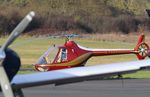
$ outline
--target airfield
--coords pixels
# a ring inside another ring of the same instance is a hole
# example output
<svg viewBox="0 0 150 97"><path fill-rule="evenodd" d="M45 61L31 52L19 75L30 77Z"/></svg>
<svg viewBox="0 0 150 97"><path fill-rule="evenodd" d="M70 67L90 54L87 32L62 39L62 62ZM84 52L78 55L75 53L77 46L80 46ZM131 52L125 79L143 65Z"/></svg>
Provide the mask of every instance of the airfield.
<svg viewBox="0 0 150 97"><path fill-rule="evenodd" d="M150 87L150 79L124 79L122 85L122 80L98 80L88 81L76 83L65 85L58 86L50 85L43 86L30 88L23 89L23 90L25 97L149 97L150 95L150 91L149 93ZM0 97L3 97L2 93L1 92Z"/></svg>
<svg viewBox="0 0 150 97"><path fill-rule="evenodd" d="M15 90L15 86L20 85L21 88L24 88L21 85L28 87L28 85L40 85L48 83L48 81L54 82L58 83L61 81L67 82L66 79L73 81L73 78L82 79L92 77L97 77L98 75L102 75L106 76L110 74L117 74L120 78L122 75L122 73L130 73L131 71L142 70L149 67L149 60L143 61L132 62L125 64L119 63L121 64L109 65L104 65L105 64L135 60L137 60L136 56L140 59L144 59L140 56L140 54L145 57L147 54L149 57L149 46L138 45L145 40L143 37L138 40L140 41L128 40L128 38L134 39L139 39L137 38L131 38L129 33L125 37L129 37L125 39L124 36L120 35L114 38L114 40L108 40L114 37L105 37L108 39L97 39L97 37L85 37L81 39L79 37L76 41L80 44L88 48L115 49L113 48L120 49L134 49L122 54L126 54L133 53L136 55L124 55L105 57L99 58L92 58L87 62L87 66L92 65L101 64L104 66L99 66L99 73L97 68L91 68L91 69L87 67L83 68L76 68L71 71L63 70L67 72L58 71L41 73L29 76L22 76L18 77L18 76L14 77L15 73L12 72L18 71L17 69L20 65L20 61L16 53L8 49L7 48L24 29L31 21L34 16L34 12L30 12L22 21L16 29L12 33L9 38L8 37L2 38L0 43L5 43L1 46L0 51L1 73L0 73L3 78L0 80L2 93L1 92L0 97L3 97L3 93L4 95L6 97L14 97L16 92L14 92L10 89L13 84ZM149 97L150 93L150 78L149 76L150 70L146 70L146 71L138 73L131 75L124 75L125 79L119 79L111 78L102 80L98 79L76 83L71 84L67 85L56 86L52 85L48 85L36 87L27 88L23 89L23 93L25 97L132 97ZM37 62L38 59L50 45L64 44L61 39L49 39L42 41L47 38L45 37L47 36L41 37L40 41L37 40L34 44L32 41L32 38L38 38L40 37L33 37L28 35L26 36L22 36L19 40L15 42L14 47L12 44L11 48L18 52L21 59L21 65L22 65L21 69L34 69L33 65ZM34 73L35 71L23 72L19 70L18 74ZM123 38L125 40L117 40L116 42L117 37ZM30 45L25 43L25 39L30 43ZM24 42L23 46L19 46L21 43L21 41ZM61 57L64 56L62 48L61 55L62 53ZM75 49L70 49L74 54ZM149 16L150 10L146 10ZM65 55L69 52L65 49ZM7 38L9 39L5 42L3 41ZM114 49L114 54L119 54L115 51ZM104 55L109 52L111 53L113 52L107 51ZM46 74L51 74L53 77L50 76ZM28 81L29 77L32 80ZM65 76L60 77L61 74ZM54 56L55 59L59 58ZM10 72L13 76L9 75ZM124 50L125 52L130 50ZM134 50L136 52L130 52ZM135 66L131 66L130 68L130 64ZM12 71L6 71L10 69ZM60 81L57 82L57 78ZM60 57L58 52L57 55ZM10 58L7 59L8 55ZM64 61L58 61L61 62L66 62ZM68 60L66 56L64 57ZM12 81L13 82L9 82L9 80ZM14 78L15 80L10 79ZM82 61L82 63L84 62L86 61ZM8 67L12 65L12 67ZM82 74L82 70L84 71ZM21 97L23 96L20 94ZM120 26L123 27L123 25ZM12 62L11 60L12 57ZM25 83L26 80L26 85ZM65 43L65 39L64 40Z"/></svg>
<svg viewBox="0 0 150 97"><path fill-rule="evenodd" d="M150 79L144 79L146 78L150 78L149 74L150 74L149 70L145 71L123 76L130 79L121 80L95 80L76 83L65 85L55 87L54 85L49 85L37 87L23 89L23 90L25 97L76 97L132 97L149 97L150 93L149 91L150 89ZM32 40L32 37L26 36L20 36L19 39L15 41L14 45L9 46L16 51L21 57L22 64L22 68L32 68L34 67L30 64L34 64L41 54L51 45L55 44L62 45L65 41L65 39L45 39L39 40L41 39L31 42L31 41L23 43L23 45L20 45L20 42L24 42L26 40ZM134 48L136 43L137 43L137 39L138 35L133 36L131 36L136 38L132 38L128 36L125 36L125 42L121 40L121 41L112 40L104 41L104 39L100 40L93 40L78 38L73 40L77 42L77 43L86 47L95 48ZM101 64L105 64L110 63L128 61L133 60L137 60L136 56L134 55L121 55L117 56L109 56L105 57L101 56L102 57L91 58L87 63L87 65ZM31 72L22 72L21 70L20 74L29 73L33 73ZM126 39L126 37L128 37L135 40L132 40ZM131 79L129 78L143 78L141 79ZM7 37L2 40L1 42L3 42ZM0 97L3 97L1 93ZM24 49L27 48L29 49Z"/></svg>

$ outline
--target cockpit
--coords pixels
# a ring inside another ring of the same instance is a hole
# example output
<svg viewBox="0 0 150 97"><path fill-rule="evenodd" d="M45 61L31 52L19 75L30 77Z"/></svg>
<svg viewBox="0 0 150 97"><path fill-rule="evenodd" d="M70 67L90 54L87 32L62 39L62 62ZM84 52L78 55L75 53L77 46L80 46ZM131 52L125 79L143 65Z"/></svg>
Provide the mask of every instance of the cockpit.
<svg viewBox="0 0 150 97"><path fill-rule="evenodd" d="M49 47L47 51L42 55L38 61L38 64L45 64L58 63L67 61L67 49L63 47L53 46L51 47Z"/></svg>

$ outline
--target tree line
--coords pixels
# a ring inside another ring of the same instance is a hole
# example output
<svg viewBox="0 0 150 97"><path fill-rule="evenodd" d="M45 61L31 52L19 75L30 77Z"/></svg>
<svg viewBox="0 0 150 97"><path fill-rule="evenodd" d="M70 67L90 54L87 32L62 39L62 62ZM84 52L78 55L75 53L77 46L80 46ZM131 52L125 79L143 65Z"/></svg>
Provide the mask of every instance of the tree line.
<svg viewBox="0 0 150 97"><path fill-rule="evenodd" d="M144 10L149 8L150 4L150 0L0 0L0 34L9 34L12 30L19 22L24 16L27 13L32 10L33 10L37 13L36 17L26 31L26 32L33 31L49 33L61 31L73 31L81 33L108 33L117 32L127 34L129 33L138 31L139 27L140 26L147 31L149 31L150 27L150 21L148 17L145 13Z"/></svg>

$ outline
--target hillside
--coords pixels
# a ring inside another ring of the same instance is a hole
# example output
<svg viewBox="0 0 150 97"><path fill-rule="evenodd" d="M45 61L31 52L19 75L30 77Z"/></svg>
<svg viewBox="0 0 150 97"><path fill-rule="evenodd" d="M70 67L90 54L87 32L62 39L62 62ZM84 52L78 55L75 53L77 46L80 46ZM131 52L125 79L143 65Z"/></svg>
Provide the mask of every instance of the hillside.
<svg viewBox="0 0 150 97"><path fill-rule="evenodd" d="M146 14L145 13L145 9L146 9L150 8L150 0L0 0L0 12L0 31L3 35L5 31L7 35L17 24L24 15L30 11L33 10L38 14L30 26L27 31L38 32L42 32L50 34L53 32L64 31L73 31L83 33L103 33L122 32L126 34L131 32L135 32L138 30L139 24L144 29L149 32L150 22Z"/></svg>

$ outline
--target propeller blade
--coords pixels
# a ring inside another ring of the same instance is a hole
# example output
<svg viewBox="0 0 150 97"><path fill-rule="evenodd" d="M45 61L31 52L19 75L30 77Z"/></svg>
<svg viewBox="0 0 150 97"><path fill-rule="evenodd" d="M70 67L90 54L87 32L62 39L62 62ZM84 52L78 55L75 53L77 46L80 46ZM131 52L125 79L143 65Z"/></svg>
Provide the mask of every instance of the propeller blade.
<svg viewBox="0 0 150 97"><path fill-rule="evenodd" d="M0 74L1 78L0 79L2 91L3 91L4 97L14 97L11 87L10 83L9 82L8 78L6 74L3 66L1 66L0 69Z"/></svg>
<svg viewBox="0 0 150 97"><path fill-rule="evenodd" d="M18 25L12 32L5 43L4 43L0 49L0 75L1 79L0 77L0 82L3 93L5 97L14 97L14 96L9 80L5 70L3 66L2 67L2 63L6 56L5 51L8 46L19 36L28 25L31 21L35 14L34 12L30 12Z"/></svg>
<svg viewBox="0 0 150 97"><path fill-rule="evenodd" d="M16 39L23 31L28 25L31 21L35 14L33 11L29 13L18 25L12 32L7 40L5 44L2 45L1 50L3 51Z"/></svg>

